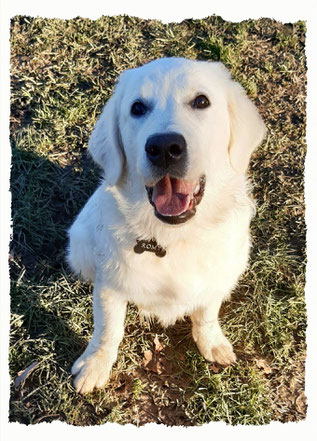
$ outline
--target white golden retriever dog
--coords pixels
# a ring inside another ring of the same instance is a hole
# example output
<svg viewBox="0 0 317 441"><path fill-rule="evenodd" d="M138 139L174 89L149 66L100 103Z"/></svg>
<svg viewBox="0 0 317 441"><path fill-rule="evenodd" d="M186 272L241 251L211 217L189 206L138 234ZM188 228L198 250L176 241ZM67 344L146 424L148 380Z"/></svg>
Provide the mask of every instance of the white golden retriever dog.
<svg viewBox="0 0 317 441"><path fill-rule="evenodd" d="M179 58L163 58L151 62L141 67L125 71L120 77L114 93L105 106L89 141L89 151L95 161L104 170L104 180L82 210L69 231L68 260L73 270L84 278L94 282L93 306L94 318L94 331L89 345L73 366L74 384L77 392L86 393L105 385L117 356L118 347L124 335L124 321L128 302L136 304L143 315L156 317L163 326L171 325L188 315L192 322L192 334L200 352L207 360L225 365L236 361L232 346L222 332L218 320L218 312L223 300L227 299L247 265L250 245L249 226L254 210L254 205L248 195L248 184L245 174L251 154L264 138L266 128L255 107L238 84L232 80L229 73L221 63L196 61Z"/></svg>

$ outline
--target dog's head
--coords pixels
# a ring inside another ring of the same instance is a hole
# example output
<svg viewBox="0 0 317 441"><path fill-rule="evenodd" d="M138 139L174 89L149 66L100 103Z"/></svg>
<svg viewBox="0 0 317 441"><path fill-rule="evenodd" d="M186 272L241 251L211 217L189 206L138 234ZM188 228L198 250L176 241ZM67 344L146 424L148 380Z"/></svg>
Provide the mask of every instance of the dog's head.
<svg viewBox="0 0 317 441"><path fill-rule="evenodd" d="M164 222L172 224L182 224L195 215L197 207L204 198L205 186L214 184L229 173L245 173L252 152L263 139L265 132L265 126L255 107L246 95L240 85L232 80L229 73L221 63L195 61L178 58L163 58L149 63L139 68L129 70L121 74L113 95L106 105L89 141L89 149L94 159L103 169L109 186L119 185L122 180L129 185L133 193L147 197L157 218Z"/></svg>

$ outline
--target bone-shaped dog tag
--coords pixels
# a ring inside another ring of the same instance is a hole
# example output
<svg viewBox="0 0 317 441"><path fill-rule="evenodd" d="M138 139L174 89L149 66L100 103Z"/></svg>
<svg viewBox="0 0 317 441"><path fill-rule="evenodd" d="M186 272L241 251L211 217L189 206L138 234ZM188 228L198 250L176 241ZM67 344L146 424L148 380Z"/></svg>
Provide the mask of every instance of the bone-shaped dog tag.
<svg viewBox="0 0 317 441"><path fill-rule="evenodd" d="M159 245L157 243L154 239L150 240L137 240L137 244L134 246L134 250L136 254L141 254L145 251L153 252L156 256L160 257L164 257L166 254L166 250L164 249Z"/></svg>

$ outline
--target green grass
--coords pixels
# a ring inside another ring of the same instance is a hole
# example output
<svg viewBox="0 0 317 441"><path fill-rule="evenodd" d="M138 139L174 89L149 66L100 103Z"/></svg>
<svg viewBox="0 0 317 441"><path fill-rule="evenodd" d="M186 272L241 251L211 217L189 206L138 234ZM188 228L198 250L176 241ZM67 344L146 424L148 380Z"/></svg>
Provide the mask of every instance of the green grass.
<svg viewBox="0 0 317 441"><path fill-rule="evenodd" d="M304 295L306 252L304 210L304 192L306 65L305 52L305 23L284 24L268 19L250 20L239 23L227 22L216 16L165 25L157 21L124 16L101 18L95 21L84 19L62 20L21 17L13 18L11 28L11 123L12 167L11 178L13 234L11 246L11 303L10 370L12 382L9 420L29 424L60 419L74 425L91 425L109 422L141 424L153 422L175 425L199 425L211 421L224 421L230 424L265 424L271 421L297 421L305 418L305 350L306 312ZM269 130L267 139L253 156L249 170L258 212L252 223L253 246L249 269L242 278L230 301L223 305L221 315L222 327L234 345L239 361L234 365L222 370L202 358L191 338L189 321L181 322L165 330L140 319L133 305L129 306L124 337L109 385L103 390L82 397L74 392L70 371L71 365L86 345L92 332L92 287L73 278L65 263L66 230L98 183L99 173L86 154L88 138L102 107L111 94L116 78L124 69L134 67L161 56L183 56L194 59L221 60L243 86L262 114ZM158 373L146 367L143 361L145 352L153 349L156 334L164 348L158 356L164 372ZM38 366L18 388L14 388L14 380L20 371L34 363Z"/></svg>

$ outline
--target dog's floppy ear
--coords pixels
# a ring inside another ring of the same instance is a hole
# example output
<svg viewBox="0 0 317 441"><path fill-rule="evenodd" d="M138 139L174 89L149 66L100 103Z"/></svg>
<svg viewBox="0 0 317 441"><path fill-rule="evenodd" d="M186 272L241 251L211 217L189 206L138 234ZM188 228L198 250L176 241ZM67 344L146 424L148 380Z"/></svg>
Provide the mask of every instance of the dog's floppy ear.
<svg viewBox="0 0 317 441"><path fill-rule="evenodd" d="M116 92L115 92L105 106L97 122L89 140L88 149L93 159L104 171L105 175L105 179L109 186L113 186L117 183L122 173L124 164L124 157L123 150L118 123L118 104L117 106L118 96Z"/></svg>
<svg viewBox="0 0 317 441"><path fill-rule="evenodd" d="M255 149L262 141L266 133L266 128L262 119L255 106L247 96L243 89L239 84L232 80L230 82L228 101L228 107L230 118L230 132L229 155L230 163L233 169L239 173L244 173L247 169L251 155Z"/></svg>

